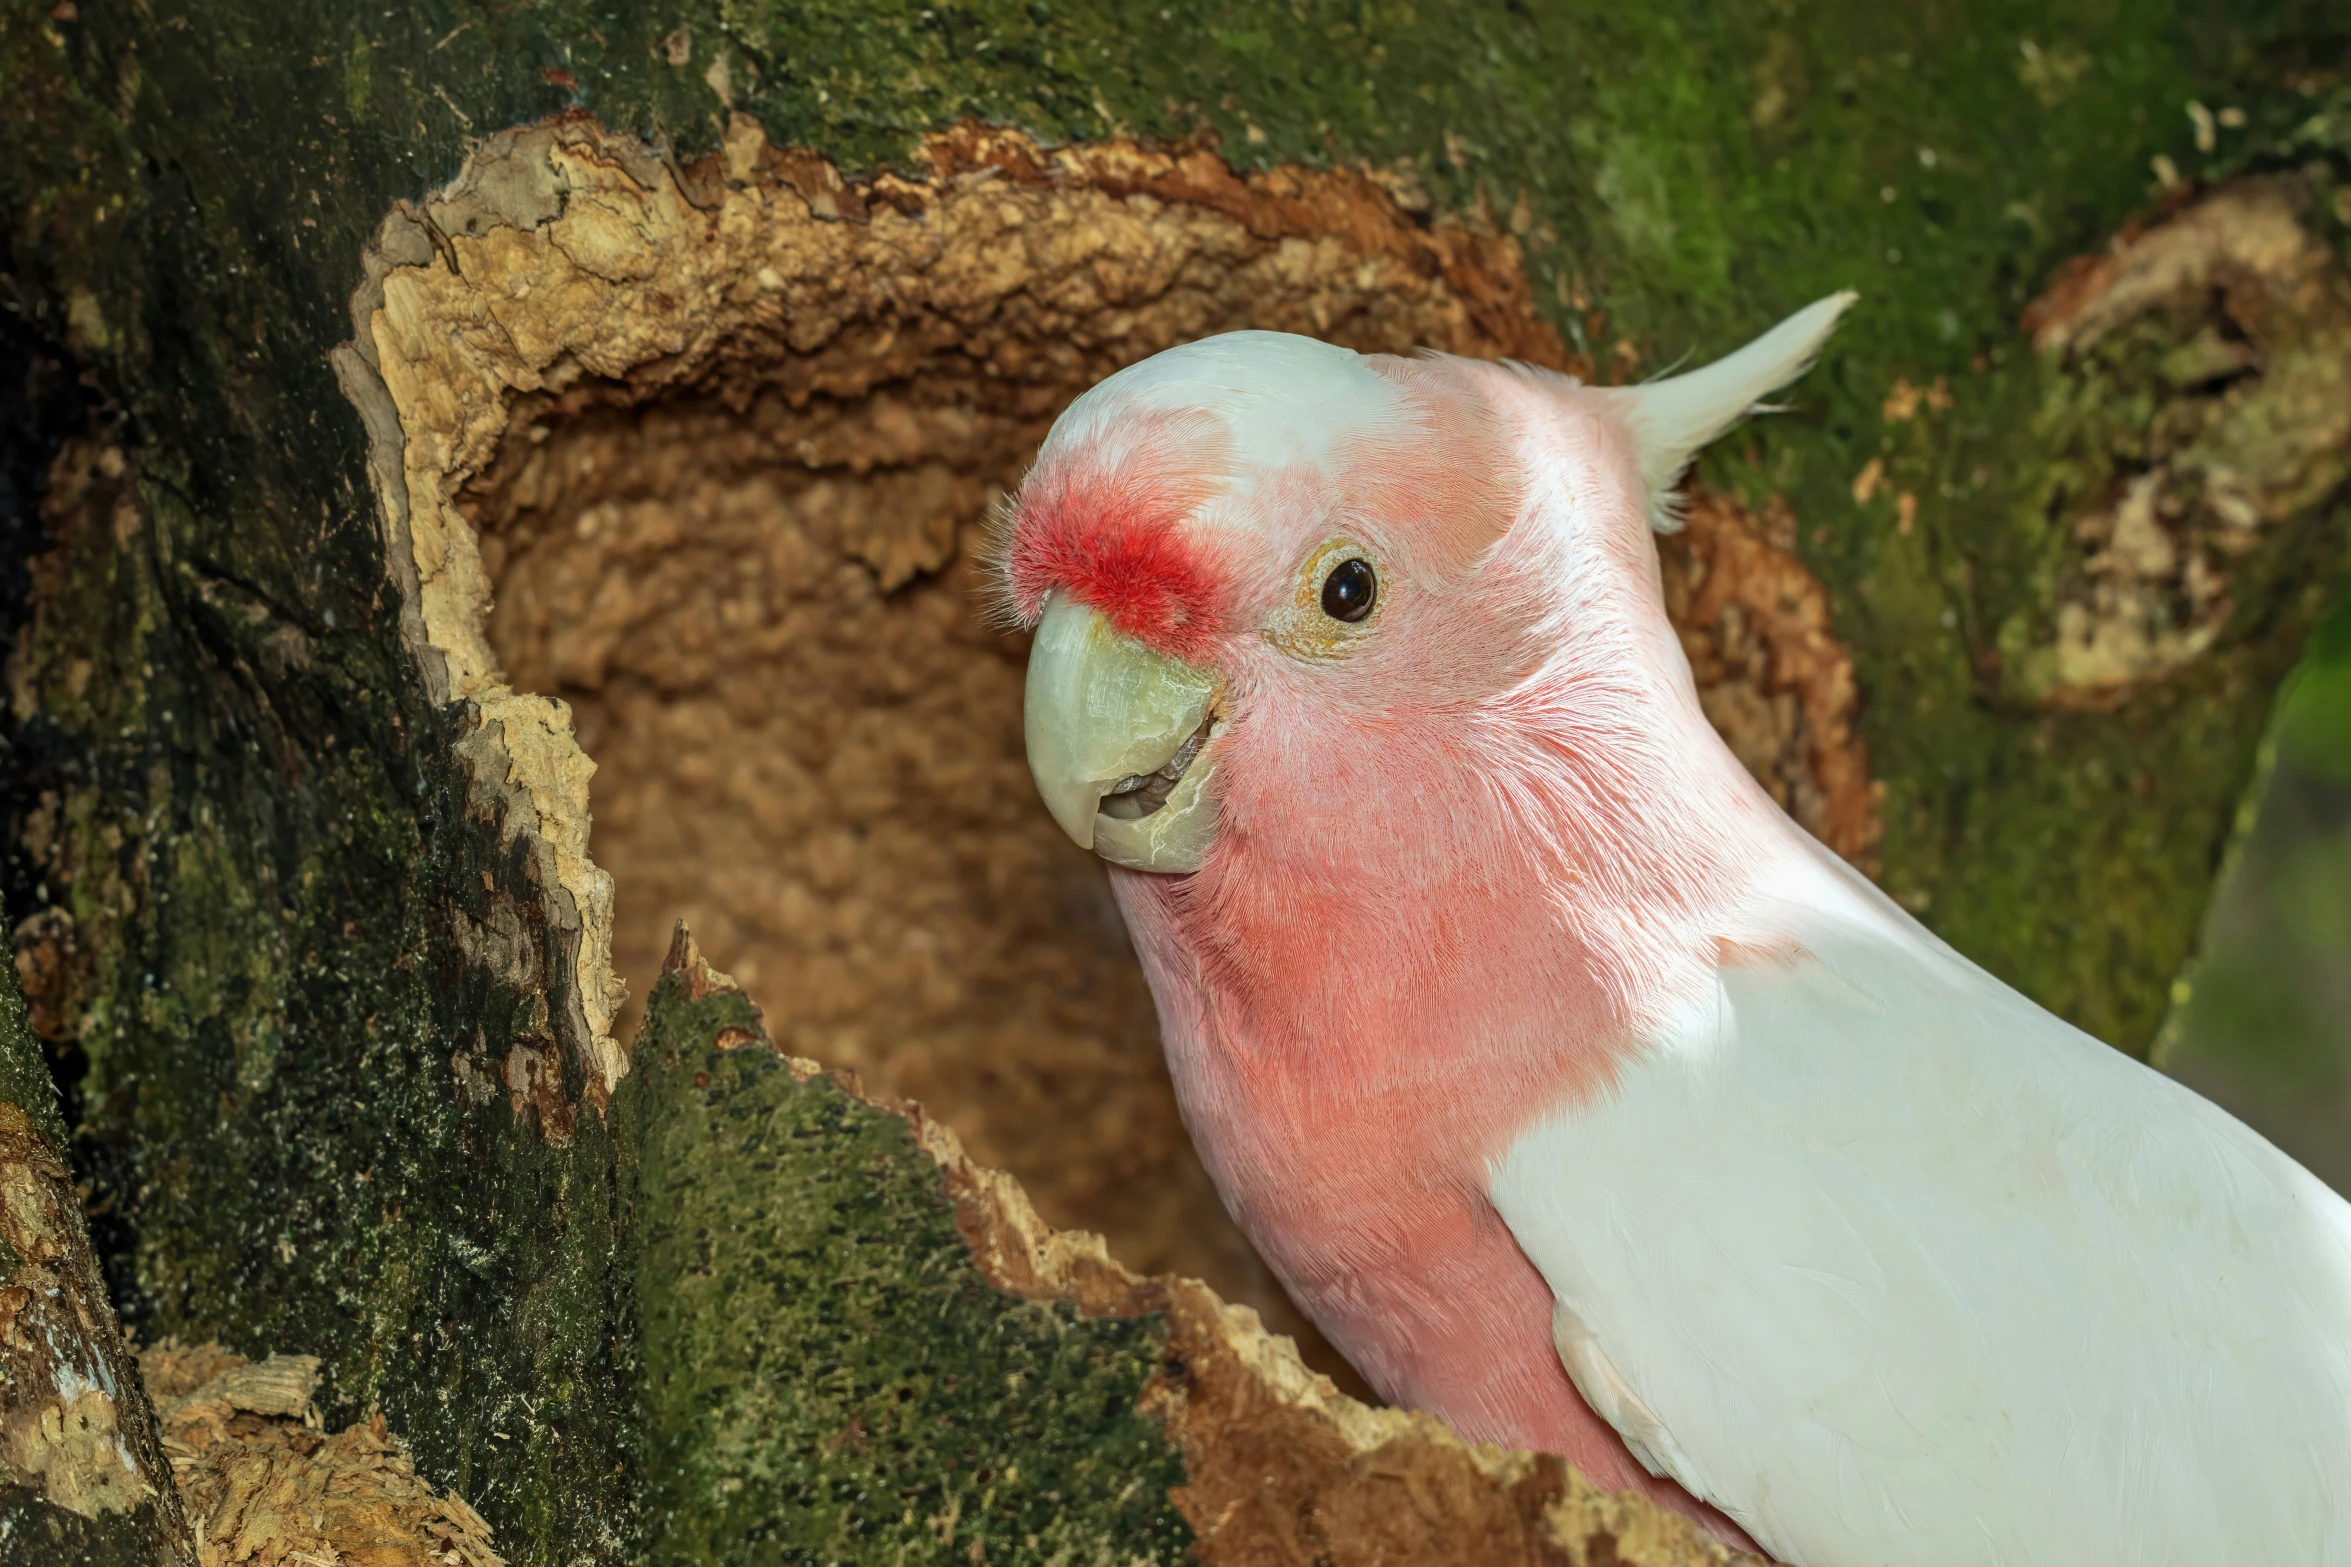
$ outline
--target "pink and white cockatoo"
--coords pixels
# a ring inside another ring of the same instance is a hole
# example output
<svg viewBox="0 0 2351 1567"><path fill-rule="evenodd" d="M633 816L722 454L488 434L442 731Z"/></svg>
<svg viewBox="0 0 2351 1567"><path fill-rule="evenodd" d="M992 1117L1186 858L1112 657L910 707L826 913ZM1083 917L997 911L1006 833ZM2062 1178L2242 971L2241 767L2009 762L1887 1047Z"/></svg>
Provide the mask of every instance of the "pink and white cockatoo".
<svg viewBox="0 0 2351 1567"><path fill-rule="evenodd" d="M1820 301L1718 364L1633 389L1464 359L1370 357L1296 336L1241 331L1157 354L1088 391L1057 421L1010 515L1001 564L1011 605L1036 630L1025 695L1028 757L1047 808L1075 841L1103 856L1154 994L1182 1111L1227 1205L1304 1310L1382 1395L1492 1443L1561 1453L1601 1486L1641 1489L1802 1567L2351 1563L2351 1206L2226 1113L2040 1009L1942 943L1784 816L1708 725L1662 601L1652 527L1671 524L1669 489L1694 452L1803 370L1850 298Z"/></svg>

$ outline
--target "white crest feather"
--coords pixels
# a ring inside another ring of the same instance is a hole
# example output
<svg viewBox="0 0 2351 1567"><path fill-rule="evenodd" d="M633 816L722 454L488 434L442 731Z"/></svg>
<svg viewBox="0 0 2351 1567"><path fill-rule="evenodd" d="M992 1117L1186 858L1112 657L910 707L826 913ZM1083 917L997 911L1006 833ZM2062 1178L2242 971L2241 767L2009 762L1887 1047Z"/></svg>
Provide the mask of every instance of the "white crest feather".
<svg viewBox="0 0 2351 1567"><path fill-rule="evenodd" d="M1673 486L1698 451L1758 408L1761 398L1796 379L1808 368L1839 318L1859 296L1847 290L1815 302L1732 354L1693 371L1635 387L1610 389L1606 394L1617 406L1635 442L1642 479L1649 495L1653 528L1666 533L1679 528L1669 504Z"/></svg>

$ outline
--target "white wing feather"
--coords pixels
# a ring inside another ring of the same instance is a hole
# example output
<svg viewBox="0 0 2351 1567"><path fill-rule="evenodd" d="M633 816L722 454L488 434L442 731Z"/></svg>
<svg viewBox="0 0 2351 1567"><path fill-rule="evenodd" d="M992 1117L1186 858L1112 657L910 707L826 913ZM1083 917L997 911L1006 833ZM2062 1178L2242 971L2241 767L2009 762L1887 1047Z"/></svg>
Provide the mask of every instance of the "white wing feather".
<svg viewBox="0 0 2351 1567"><path fill-rule="evenodd" d="M2217 1107L2050 1016L1952 952L1824 852L1792 861L1772 889L1808 955L1788 964L1724 969L1601 1103L1562 1113L1523 1135L1494 1166L1495 1205L1554 1290L1561 1356L1589 1400L1649 1465L1722 1508L1783 1559L1807 1567L2278 1563L2351 1565L2351 1206Z"/></svg>

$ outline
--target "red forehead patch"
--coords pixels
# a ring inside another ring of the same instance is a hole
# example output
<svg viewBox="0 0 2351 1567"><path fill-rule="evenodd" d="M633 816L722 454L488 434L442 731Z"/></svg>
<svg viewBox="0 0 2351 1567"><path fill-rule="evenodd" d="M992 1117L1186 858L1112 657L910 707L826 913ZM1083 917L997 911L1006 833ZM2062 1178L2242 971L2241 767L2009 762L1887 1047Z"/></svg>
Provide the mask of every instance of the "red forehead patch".
<svg viewBox="0 0 2351 1567"><path fill-rule="evenodd" d="M1206 653L1222 631L1228 574L1203 540L1186 532L1182 523L1212 491L1194 463L1182 463L1156 440L1107 463L1085 449L1050 455L1029 475L1018 500L1003 572L1014 608L1025 622L1037 618L1046 592L1058 589L1101 612L1118 631L1181 659Z"/></svg>

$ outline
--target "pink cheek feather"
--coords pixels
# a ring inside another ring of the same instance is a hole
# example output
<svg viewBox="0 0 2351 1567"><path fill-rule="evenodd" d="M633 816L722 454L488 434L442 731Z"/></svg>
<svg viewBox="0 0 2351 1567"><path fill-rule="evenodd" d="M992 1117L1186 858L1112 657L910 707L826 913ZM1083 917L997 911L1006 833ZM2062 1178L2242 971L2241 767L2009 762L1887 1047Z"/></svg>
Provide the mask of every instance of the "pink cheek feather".
<svg viewBox="0 0 2351 1567"><path fill-rule="evenodd" d="M1503 767L1478 749L1471 688L1510 684L1516 655L1487 656L1467 678L1460 645L1511 648L1500 611L1454 600L1443 618L1421 621L1400 598L1381 647L1337 664L1301 664L1246 634L1229 637L1214 660L1232 676L1233 712L1215 752L1220 834L1200 872L1184 879L1112 872L1151 980L1183 1111L1221 1192L1278 1275L1335 1344L1393 1402L1439 1412L1473 1439L1562 1453L1599 1485L1649 1492L1733 1538L1728 1522L1640 1467L1569 1382L1552 1341L1550 1291L1484 1198L1485 1162L1525 1125L1530 1109L1604 1093L1631 1025L1623 999L1637 988L1622 959L1530 904L1532 886L1560 887L1564 869L1516 833L1494 792Z"/></svg>
<svg viewBox="0 0 2351 1567"><path fill-rule="evenodd" d="M1510 937L1494 905L1433 919L1319 882L1274 897L1219 876L1213 857L1196 877L1171 878L1114 870L1113 882L1159 1002L1180 1104L1212 1177L1278 1277L1339 1349L1390 1402L1438 1412L1470 1439L1561 1454L1599 1486L1642 1491L1701 1519L1721 1537L1744 1540L1726 1520L1640 1467L1569 1382L1551 1339L1551 1292L1483 1197L1483 1171L1460 1153L1522 1119L1530 1069L1556 1083L1562 1063L1498 1060L1492 1047L1524 1028L1511 1002L1525 980L1495 986L1497 973L1537 976L1550 960ZM1399 958L1394 969L1333 972L1334 929L1360 933L1367 922L1389 926L1374 941ZM1291 993L1304 1003L1268 1011L1239 999ZM1211 923L1227 934L1211 944L1189 934Z"/></svg>
<svg viewBox="0 0 2351 1567"><path fill-rule="evenodd" d="M1162 997L1173 979L1193 1010L1163 1019L1187 1116L1228 1197L1261 1247L1343 1350L1394 1399L1443 1410L1489 1440L1542 1435L1597 1463L1599 1440L1550 1348L1548 1291L1480 1197L1484 1177L1471 1150L1498 1146L1534 1103L1599 1070L1569 1043L1621 1034L1622 1020L1574 974L1544 921L1529 922L1482 869L1511 850L1476 833L1469 760L1432 741L1430 716L1403 709L1372 713L1292 698L1310 683L1287 683L1279 698L1263 683L1239 698L1217 768L1224 827L1200 874L1181 881L1120 873L1116 882Z"/></svg>

